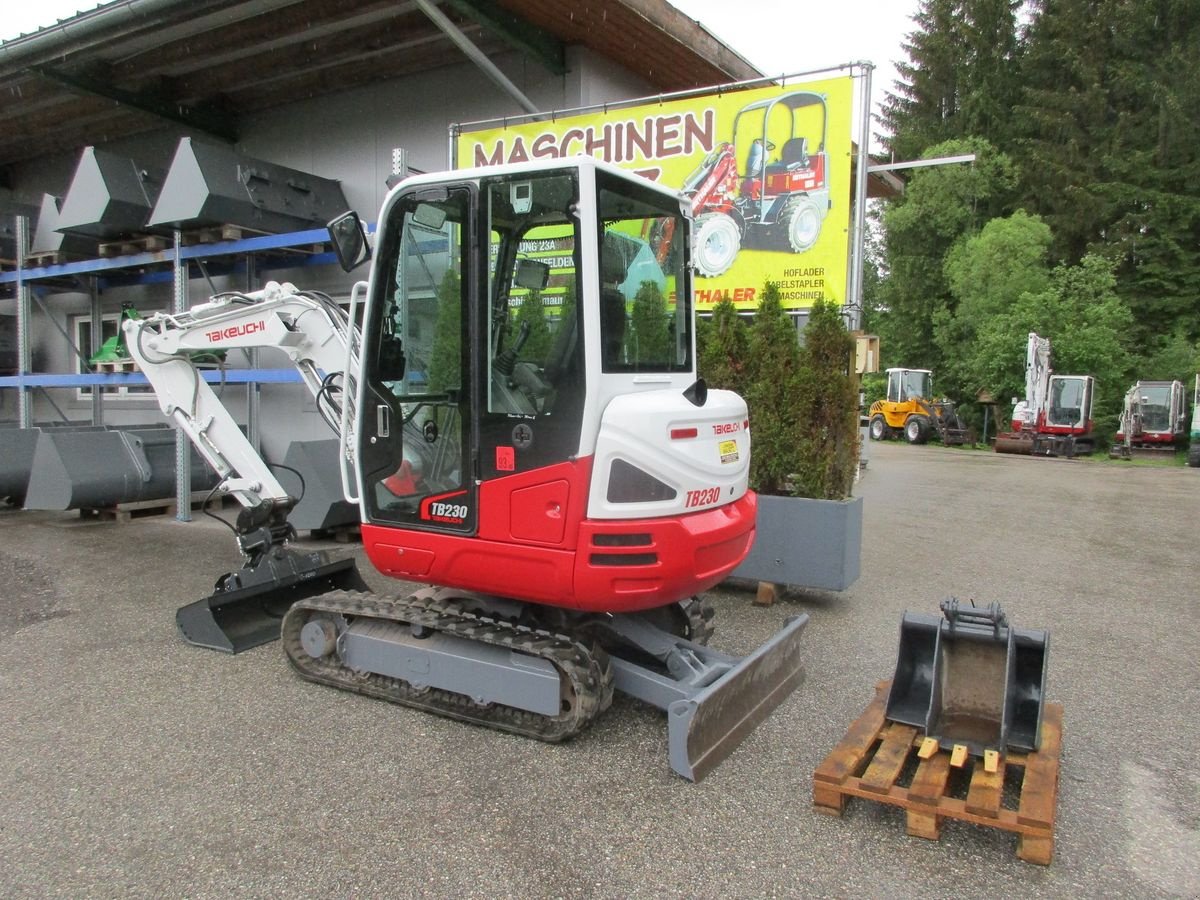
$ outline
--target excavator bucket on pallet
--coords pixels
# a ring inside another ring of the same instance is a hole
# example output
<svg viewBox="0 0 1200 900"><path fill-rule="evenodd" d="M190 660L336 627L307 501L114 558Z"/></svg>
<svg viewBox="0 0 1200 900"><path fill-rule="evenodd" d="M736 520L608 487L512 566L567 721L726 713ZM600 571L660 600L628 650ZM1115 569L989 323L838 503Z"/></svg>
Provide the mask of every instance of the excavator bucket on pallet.
<svg viewBox="0 0 1200 900"><path fill-rule="evenodd" d="M280 549L256 562L219 578L213 594L177 610L176 621L183 638L192 644L234 654L279 639L282 617L295 602L336 590L369 590L353 559L330 560L323 550L304 553Z"/></svg>
<svg viewBox="0 0 1200 900"><path fill-rule="evenodd" d="M670 765L677 774L692 782L700 781L741 743L743 739L801 684L804 677L799 643L809 616L801 615L789 618L782 629L746 657L733 657L639 623L630 616L609 626L625 644L660 660L665 671L623 657L618 649L610 648L615 688L668 712L668 749Z"/></svg>
<svg viewBox="0 0 1200 900"><path fill-rule="evenodd" d="M942 617L906 612L902 620L897 666L886 705L887 719L916 727L943 746L965 745L970 753L981 756L985 750L1036 750L1039 744L1045 692L1048 639L1047 631L1012 628L997 603L986 607L963 606L953 598L942 602Z"/></svg>

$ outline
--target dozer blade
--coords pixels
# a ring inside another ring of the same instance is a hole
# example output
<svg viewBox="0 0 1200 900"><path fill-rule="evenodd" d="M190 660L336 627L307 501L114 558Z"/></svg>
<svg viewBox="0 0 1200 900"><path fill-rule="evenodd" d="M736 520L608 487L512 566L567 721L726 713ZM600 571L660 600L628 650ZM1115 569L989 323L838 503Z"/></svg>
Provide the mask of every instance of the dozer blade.
<svg viewBox="0 0 1200 900"><path fill-rule="evenodd" d="M176 621L183 638L191 644L230 653L236 653L280 638L281 619L295 602L335 590L369 591L352 557L331 562L324 552L299 553L284 550L272 553L256 566L248 566L222 577L210 596L182 607L177 612Z"/></svg>
<svg viewBox="0 0 1200 900"><path fill-rule="evenodd" d="M801 684L804 676L800 655L800 640L809 616L804 614L788 619L783 629L749 655L742 658L720 678L690 698L674 701L668 708L668 744L670 764L679 775L693 782L700 781L741 743L743 739Z"/></svg>

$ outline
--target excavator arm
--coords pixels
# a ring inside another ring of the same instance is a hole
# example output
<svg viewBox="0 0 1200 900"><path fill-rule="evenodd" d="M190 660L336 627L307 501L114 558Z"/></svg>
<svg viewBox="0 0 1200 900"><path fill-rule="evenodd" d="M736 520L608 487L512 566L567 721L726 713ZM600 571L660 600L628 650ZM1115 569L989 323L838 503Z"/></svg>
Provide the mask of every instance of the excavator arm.
<svg viewBox="0 0 1200 900"><path fill-rule="evenodd" d="M223 351L274 348L286 353L317 402L319 412L335 433L341 434L343 381L347 363L353 366L356 335L345 313L327 296L272 282L259 292L222 294L183 313L160 313L145 319L124 321L127 348L154 390L162 410L183 431L221 478L221 486L243 506L233 529L246 562L242 569L218 578L214 595L180 609L176 619L186 640L232 653L278 638L281 613L297 599L332 589L366 589L351 560L331 562L323 552L299 553L286 547L296 535L286 518L298 499L289 495L193 362L195 355Z"/></svg>

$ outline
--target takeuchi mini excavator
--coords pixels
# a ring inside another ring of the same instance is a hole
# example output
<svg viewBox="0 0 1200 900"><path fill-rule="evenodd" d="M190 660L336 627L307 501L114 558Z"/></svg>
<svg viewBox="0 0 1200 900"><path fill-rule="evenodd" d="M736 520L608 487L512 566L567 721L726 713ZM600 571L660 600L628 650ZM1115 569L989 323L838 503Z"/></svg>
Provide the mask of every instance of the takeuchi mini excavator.
<svg viewBox="0 0 1200 900"><path fill-rule="evenodd" d="M1009 431L997 434L994 448L996 452L1005 453L1071 457L1092 452L1094 445L1092 413L1094 398L1094 378L1090 376L1052 374L1051 365L1051 345L1049 340L1031 332L1027 341L1026 378L1026 397L1015 405Z"/></svg>
<svg viewBox="0 0 1200 900"><path fill-rule="evenodd" d="M966 444L966 430L951 400L933 398L932 371L923 369L888 368L887 373L887 392L884 399L875 401L869 409L869 435L874 441L883 440L901 434L911 444L924 444L935 432L945 446Z"/></svg>
<svg viewBox="0 0 1200 900"><path fill-rule="evenodd" d="M1125 395L1119 426L1110 450L1110 458L1132 459L1137 456L1170 455L1186 443L1189 416L1186 406L1185 390L1181 381L1138 381Z"/></svg>
<svg viewBox="0 0 1200 900"><path fill-rule="evenodd" d="M744 658L709 649L712 609L697 597L736 568L754 539L756 495L747 488L750 436L746 403L732 391L710 390L696 376L689 217L676 193L592 159L581 158L410 177L391 190L380 213L370 279L354 286L348 311L325 296L273 283L258 292L221 294L185 313L125 322L128 344L168 415L185 431L244 508L234 527L247 564L220 579L213 595L179 610L180 630L194 643L234 652L279 636L294 669L309 680L546 741L561 741L584 730L610 703L614 688L667 710L670 764L683 777L698 781L801 682L800 637L808 616L792 617L774 637ZM360 506L364 551L381 574L429 585L413 593L370 594L353 568L293 549L286 514L294 503L187 357L192 350L274 347L288 353L341 442L346 497ZM346 270L372 256L361 221L351 212L329 226ZM518 309L535 295L559 313L551 339L535 342ZM643 236L668 235L675 249L658 255Z"/></svg>

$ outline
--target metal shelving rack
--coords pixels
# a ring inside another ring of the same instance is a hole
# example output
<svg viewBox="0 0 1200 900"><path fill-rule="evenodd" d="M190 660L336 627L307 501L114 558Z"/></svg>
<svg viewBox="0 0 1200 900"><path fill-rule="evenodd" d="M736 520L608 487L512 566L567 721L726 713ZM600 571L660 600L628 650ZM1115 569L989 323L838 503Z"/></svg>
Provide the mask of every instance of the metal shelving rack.
<svg viewBox="0 0 1200 900"><path fill-rule="evenodd" d="M31 372L30 322L36 284L54 285L63 279L83 279L86 286L74 285L70 291L91 293L93 322L100 319L97 285L102 276L137 271L132 277L119 277L120 284L171 282L173 312L185 310L190 263L225 257L244 257L247 280L255 279L258 269L327 265L337 262L333 252L283 254L263 261L259 254L327 244L327 231L320 229L185 246L181 230L175 230L171 247L165 250L61 263L33 268L25 267L30 235L28 219L16 216L17 265L14 271L0 273L0 286L13 284L17 302L17 375L0 376L0 388L16 388L19 393L19 426L32 428L32 391L40 389L149 384L142 373L53 374ZM257 447L259 407L257 385L301 382L299 374L292 369L263 369L254 367L201 372L207 382L248 386L247 429ZM177 519L190 521L190 442L185 434L176 431ZM103 391L92 391L92 424L99 424L103 415ZM65 338L78 356L81 352L64 332ZM94 342L100 329L93 328Z"/></svg>

